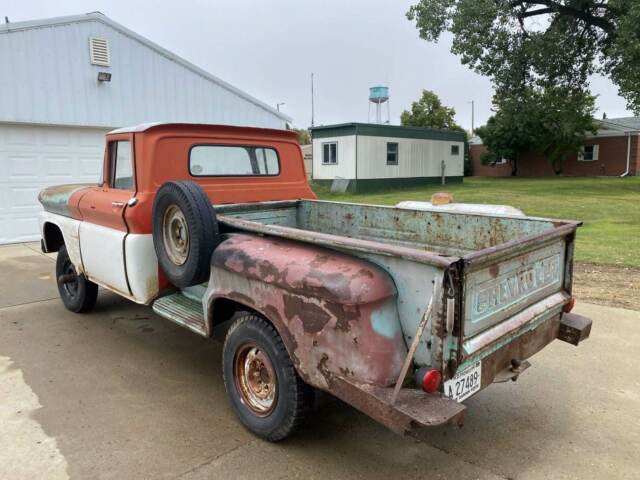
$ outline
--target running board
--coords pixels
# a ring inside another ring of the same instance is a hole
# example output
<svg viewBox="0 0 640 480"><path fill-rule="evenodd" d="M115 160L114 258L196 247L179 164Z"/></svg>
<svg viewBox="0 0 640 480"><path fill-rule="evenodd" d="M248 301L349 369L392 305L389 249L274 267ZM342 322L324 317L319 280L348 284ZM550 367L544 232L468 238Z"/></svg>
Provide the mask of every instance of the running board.
<svg viewBox="0 0 640 480"><path fill-rule="evenodd" d="M205 325L203 311L202 303L192 298L190 298L179 292L159 298L155 301L152 306L154 312L160 316L185 327L203 336L208 336Z"/></svg>

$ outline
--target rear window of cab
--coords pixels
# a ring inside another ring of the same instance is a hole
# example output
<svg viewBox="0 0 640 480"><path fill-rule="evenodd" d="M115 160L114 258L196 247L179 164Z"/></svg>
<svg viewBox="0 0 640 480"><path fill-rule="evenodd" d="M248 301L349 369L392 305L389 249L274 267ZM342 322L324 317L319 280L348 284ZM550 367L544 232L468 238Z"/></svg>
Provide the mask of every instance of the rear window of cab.
<svg viewBox="0 0 640 480"><path fill-rule="evenodd" d="M280 174L280 165L278 153L274 148L258 146L224 145L193 145L189 152L189 171L192 176L274 176Z"/></svg>

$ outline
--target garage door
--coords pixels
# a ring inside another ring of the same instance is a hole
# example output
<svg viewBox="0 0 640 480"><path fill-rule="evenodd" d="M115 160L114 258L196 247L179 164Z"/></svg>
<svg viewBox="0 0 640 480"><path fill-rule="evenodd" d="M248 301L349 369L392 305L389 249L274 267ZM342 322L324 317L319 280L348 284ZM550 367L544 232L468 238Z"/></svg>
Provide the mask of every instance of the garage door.
<svg viewBox="0 0 640 480"><path fill-rule="evenodd" d="M104 135L107 129L0 124L0 244L34 240L39 239L38 213L41 209L37 199L38 192L44 187L57 184L97 182L104 150Z"/></svg>

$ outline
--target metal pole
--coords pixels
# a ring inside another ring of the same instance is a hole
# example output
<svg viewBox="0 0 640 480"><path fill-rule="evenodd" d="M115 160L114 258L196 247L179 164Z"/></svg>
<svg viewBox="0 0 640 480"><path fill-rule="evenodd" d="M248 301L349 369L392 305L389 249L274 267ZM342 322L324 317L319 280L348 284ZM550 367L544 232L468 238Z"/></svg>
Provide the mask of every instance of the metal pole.
<svg viewBox="0 0 640 480"><path fill-rule="evenodd" d="M313 128L314 124L314 75L312 71L311 76L311 125Z"/></svg>
<svg viewBox="0 0 640 480"><path fill-rule="evenodd" d="M427 308L418 326L407 354L400 374L396 382L390 401L391 405L394 405L400 391L402 387L408 371L412 363L414 354L418 347L431 313L435 296L438 289L434 288L432 296L429 301Z"/></svg>
<svg viewBox="0 0 640 480"><path fill-rule="evenodd" d="M471 115L471 136L475 135L474 134L474 100L472 100L471 103L472 108Z"/></svg>
<svg viewBox="0 0 640 480"><path fill-rule="evenodd" d="M444 160L442 160L441 163L441 181L442 185L445 185L446 183L445 171L446 165Z"/></svg>

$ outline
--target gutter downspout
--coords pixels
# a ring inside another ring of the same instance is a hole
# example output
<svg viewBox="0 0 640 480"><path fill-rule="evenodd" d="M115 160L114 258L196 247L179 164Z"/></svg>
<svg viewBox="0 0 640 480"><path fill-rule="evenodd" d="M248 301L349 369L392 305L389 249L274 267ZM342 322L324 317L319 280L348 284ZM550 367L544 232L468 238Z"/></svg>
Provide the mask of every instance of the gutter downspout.
<svg viewBox="0 0 640 480"><path fill-rule="evenodd" d="M631 132L627 132L628 142L627 149L626 168L625 172L620 175L621 178L629 175L630 167L630 160L631 140Z"/></svg>

